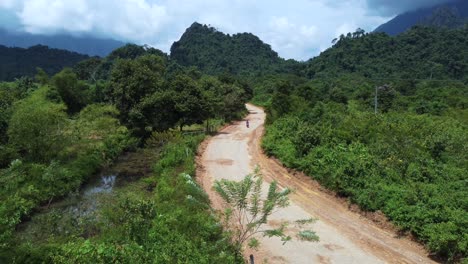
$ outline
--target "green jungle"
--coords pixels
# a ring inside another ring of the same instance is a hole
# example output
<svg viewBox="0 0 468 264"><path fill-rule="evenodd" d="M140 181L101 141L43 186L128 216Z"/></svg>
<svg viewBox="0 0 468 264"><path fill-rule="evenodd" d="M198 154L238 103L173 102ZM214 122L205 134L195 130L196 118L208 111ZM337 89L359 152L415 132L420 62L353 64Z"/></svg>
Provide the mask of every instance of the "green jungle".
<svg viewBox="0 0 468 264"><path fill-rule="evenodd" d="M266 153L277 158L287 167L304 172L340 197L344 197L365 211L381 212L405 235L411 235L425 246L435 258L451 263L468 261L468 25L454 30L418 26L395 37L380 33L366 33L361 29L335 39L333 46L316 57L304 62L283 59L266 44L252 34L228 35L195 22L172 47L170 55L153 48L128 44L103 58L64 53L53 55L60 67L32 63L36 60L14 61L16 70L10 66L12 60L2 60L1 70L0 99L0 263L243 263L242 255L232 243L213 210L207 195L196 183L195 155L205 136L231 121L240 119L247 113L244 104L250 102L264 107L267 113L266 132L261 145ZM63 212L63 207L73 208L81 190L99 174L114 169L121 159L129 156L132 164L118 170L126 182L115 187L117 192L96 195L97 205L74 218L72 210ZM35 47L42 53L58 51ZM32 51L16 49L19 53Z"/></svg>

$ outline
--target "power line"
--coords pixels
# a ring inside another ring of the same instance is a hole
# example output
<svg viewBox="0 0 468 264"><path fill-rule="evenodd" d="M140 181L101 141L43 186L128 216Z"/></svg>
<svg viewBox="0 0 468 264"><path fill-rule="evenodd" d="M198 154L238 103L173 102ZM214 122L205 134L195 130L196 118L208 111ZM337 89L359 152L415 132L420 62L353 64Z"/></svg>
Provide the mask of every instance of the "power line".
<svg viewBox="0 0 468 264"><path fill-rule="evenodd" d="M463 83L466 81L464 80L444 79L421 79L415 78L411 79L395 78L389 78L391 77L383 78L376 78L360 77L367 80L380 81L386 80L407 81L420 81L439 82L448 82L459 83ZM316 77L309 79L312 80L336 80L340 78L342 78L338 76L336 77Z"/></svg>

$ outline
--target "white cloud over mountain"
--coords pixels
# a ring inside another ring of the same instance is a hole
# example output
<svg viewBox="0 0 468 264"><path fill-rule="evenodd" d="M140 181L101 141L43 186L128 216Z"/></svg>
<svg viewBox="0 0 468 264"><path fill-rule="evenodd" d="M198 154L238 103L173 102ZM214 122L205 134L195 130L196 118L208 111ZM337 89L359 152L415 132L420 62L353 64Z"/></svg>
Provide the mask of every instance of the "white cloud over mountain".
<svg viewBox="0 0 468 264"><path fill-rule="evenodd" d="M70 32L76 34L86 33L154 46L168 52L173 41L177 40L187 27L194 21L209 24L226 33L251 32L270 44L282 57L304 60L316 55L322 50L330 46L330 41L338 35L360 27L370 31L393 15L391 2L403 4L398 6L394 5L394 10L404 9L404 1L364 0L333 1L329 0L293 0L289 1L267 0L96 0L0 0L0 14L18 29L33 33L52 34L59 32Z"/></svg>

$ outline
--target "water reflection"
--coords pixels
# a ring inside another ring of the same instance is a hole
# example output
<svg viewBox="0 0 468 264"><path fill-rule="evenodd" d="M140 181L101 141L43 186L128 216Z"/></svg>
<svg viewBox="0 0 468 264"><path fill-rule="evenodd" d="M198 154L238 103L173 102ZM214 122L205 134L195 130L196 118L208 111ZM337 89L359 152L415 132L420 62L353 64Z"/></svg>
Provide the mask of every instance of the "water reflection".
<svg viewBox="0 0 468 264"><path fill-rule="evenodd" d="M117 176L115 175L102 175L101 178L100 182L96 185L91 185L87 188L85 189L83 194L85 197L88 196L101 193L111 193L113 188L114 187Z"/></svg>

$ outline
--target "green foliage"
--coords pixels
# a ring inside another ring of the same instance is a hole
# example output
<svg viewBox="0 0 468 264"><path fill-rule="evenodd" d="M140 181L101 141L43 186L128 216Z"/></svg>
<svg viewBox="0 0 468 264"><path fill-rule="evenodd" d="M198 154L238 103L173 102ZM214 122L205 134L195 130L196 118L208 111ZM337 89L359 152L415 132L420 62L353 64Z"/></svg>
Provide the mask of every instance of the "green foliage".
<svg viewBox="0 0 468 264"><path fill-rule="evenodd" d="M14 96L9 86L5 83L0 83L0 144L2 144L6 143L7 139L7 134L6 132L8 127L8 123L12 113L12 107L13 103L17 100Z"/></svg>
<svg viewBox="0 0 468 264"><path fill-rule="evenodd" d="M73 70L77 76L79 80L91 81L95 81L98 77L98 71L103 61L101 58L94 57L78 62L73 68Z"/></svg>
<svg viewBox="0 0 468 264"><path fill-rule="evenodd" d="M35 79L37 83L38 81L39 85L46 85L49 81L49 77L47 73L41 68L37 67L39 68L36 68L37 74L36 72Z"/></svg>
<svg viewBox="0 0 468 264"><path fill-rule="evenodd" d="M237 257L235 249L231 246L221 227L209 209L209 198L190 175L180 171L194 172L194 156L197 148L204 136L188 137L173 133L155 133L149 141L156 142L157 146L162 147L160 158L155 165L155 174L148 179L143 179L142 183L149 185L150 189L146 188L137 192L133 191L121 193L111 199L115 202L107 204L102 213L99 235L86 239L78 238L57 246L54 250L47 250L46 259L53 263L131 263L135 262L142 263L241 263L241 258ZM154 180L156 184L150 182Z"/></svg>
<svg viewBox="0 0 468 264"><path fill-rule="evenodd" d="M224 75L217 78L206 76L202 76L199 81L199 85L204 92L205 100L207 101L206 106L208 108L209 118L222 118L227 121L242 117L242 114L245 110L244 103L249 99L250 87L249 85L231 76Z"/></svg>
<svg viewBox="0 0 468 264"><path fill-rule="evenodd" d="M365 77L374 78L433 79L446 79L450 78L466 80L468 71L467 50L465 46L468 34L467 27L451 30L423 27L416 27L406 32L394 37L389 36L384 33L377 33L341 36L333 47L325 51L318 57L307 62L305 76L318 78L323 77L327 78L339 76L348 73L357 73Z"/></svg>
<svg viewBox="0 0 468 264"><path fill-rule="evenodd" d="M236 77L226 75L218 77L204 75L194 67L182 68L160 51L146 46L127 45L115 51L106 58L91 58L77 64L73 69L65 68L49 80L48 74L55 74L58 70L50 71L48 67L38 65L45 70L37 69L36 82L26 76L11 83L0 83L0 194L0 262L37 263L146 263L151 262L216 263L237 263L242 260L210 209L208 197L190 176L181 172L195 174L194 155L202 137L184 137L167 131L177 126L190 125L212 119L222 122L240 117L245 110L244 104L253 92L250 86ZM81 185L101 168L108 165L125 150L148 138L147 145L163 148L154 167L155 175L140 182L142 189L133 194L125 193L100 211L91 222L88 218L75 219L57 214L54 210L38 216L36 210L50 205L52 201L78 191ZM19 238L17 229L21 222L30 218L43 224L37 233L27 233Z"/></svg>
<svg viewBox="0 0 468 264"><path fill-rule="evenodd" d="M129 112L129 121L131 126L135 129L137 134L144 136L148 135L153 131L164 131L174 127L178 120L179 116L175 108L175 102L176 94L172 91L159 91L161 92L156 92L146 97L134 108Z"/></svg>
<svg viewBox="0 0 468 264"><path fill-rule="evenodd" d="M8 130L9 142L11 144L30 161L47 161L55 157L60 150L67 144L67 138L65 130L67 116L65 112L66 107L62 104L58 104L47 101L45 97L47 90L43 88L34 93L29 97L19 102L16 106L10 122Z"/></svg>
<svg viewBox="0 0 468 264"><path fill-rule="evenodd" d="M313 80L290 89L287 100L300 106L291 108L267 127L262 146L268 154L277 156L286 166L301 170L315 178L324 186L360 205L363 210L382 211L399 227L416 235L431 251L448 260L452 261L467 255L466 238L466 195L467 141L466 104L468 88L464 84L453 82L394 82L379 89L379 114L375 115L373 111L373 99L376 82L355 76L344 76L331 80ZM340 89L345 100L335 100L327 91ZM282 105L271 104L267 110L275 114L275 106L282 110ZM298 96L308 98L306 102L299 101ZM423 112L420 107L422 103L426 105Z"/></svg>
<svg viewBox="0 0 468 264"><path fill-rule="evenodd" d="M380 210L403 230L412 232L434 252L450 261L467 256L466 190L468 97L466 82L468 65L465 45L468 28L445 30L418 27L396 37L379 34L365 34L362 29L339 38L332 48L306 63L283 60L268 46L252 34L226 35L214 29L194 23L172 48L170 57L158 50L146 46L128 45L116 50L106 58L92 58L37 46L26 50L1 47L0 80L10 80L22 76L33 76L37 67L36 85L30 77L22 77L14 82L0 84L0 229L0 262L83 263L234 263L242 261L239 255L240 246L230 244L241 232L225 232L209 207L208 197L190 175L195 174L194 155L202 137L185 137L167 130L212 119L227 120L240 117L245 110L243 104L250 98L266 107L269 125L263 143L265 151L280 158L286 166L299 169L311 175L324 185L370 211ZM103 209L92 224L93 232L79 232L84 223L75 225L77 231L68 236L61 234L55 226L45 226L55 235L38 245L20 242L12 239L19 224L38 206L76 190L88 177L137 143L130 135L152 147L161 148L153 176L139 181L141 188L117 197ZM254 217L247 230L254 230L265 222L274 207L286 206L288 190L278 191L274 182L270 187L267 199L261 200L258 180L248 178L242 183L218 182L217 188L232 207L224 216L233 218L236 207ZM292 238L284 234L288 227L285 223L277 229L263 231L266 236L279 236L285 241ZM318 238L313 231L303 230L297 235L298 239L314 241ZM375 87L378 92L378 115L373 114ZM249 239L248 246L259 247L258 239ZM312 220L304 220L295 223L299 229ZM51 79L46 76L61 71ZM75 65L73 70L61 68ZM217 77L202 74L222 74ZM434 80L418 81L413 78Z"/></svg>
<svg viewBox="0 0 468 264"><path fill-rule="evenodd" d="M11 48L0 45L0 81L13 81L17 78L24 77L22 76L34 77L37 67L43 69L46 74L52 75L57 73L65 67L71 67L80 61L88 58L88 56L68 51L56 49L51 49L45 46L37 45L27 49L19 48Z"/></svg>
<svg viewBox="0 0 468 264"><path fill-rule="evenodd" d="M303 230L305 231L301 231L298 233L298 237L300 240L309 241L319 241L319 238L316 234L316 233L310 230Z"/></svg>
<svg viewBox="0 0 468 264"><path fill-rule="evenodd" d="M70 68L66 68L52 78L52 83L53 87L63 102L66 104L68 112L72 114L79 112L82 108L88 104L90 100L88 93L89 88L88 85L82 81L79 81L75 73ZM52 95L55 91L51 91L50 97L54 97Z"/></svg>
<svg viewBox="0 0 468 264"><path fill-rule="evenodd" d="M179 64L183 66L196 66L203 72L209 74L218 74L229 73L238 75L251 76L274 72L294 71L298 64L296 61L287 61L279 57L277 53L273 51L269 45L264 43L257 37L249 33L236 34L231 36L224 34L213 28L197 23L193 23L182 36L180 40L174 43L171 48L171 58Z"/></svg>
<svg viewBox="0 0 468 264"><path fill-rule="evenodd" d="M170 88L174 91L175 99L175 112L179 114L178 123L182 126L188 124L200 123L204 120L208 118L212 113L208 112L211 110L206 97L202 90L193 79L188 76L184 75L177 75L170 83Z"/></svg>
<svg viewBox="0 0 468 264"><path fill-rule="evenodd" d="M285 243L291 239L285 229L289 223L285 221L281 223L279 228L271 229L263 229L264 226L275 209L287 207L289 204L289 195L292 191L287 188L279 190L276 182L272 182L269 186L265 198L263 198L262 190L263 180L257 169L253 174L245 176L241 181L237 182L224 179L220 181L215 181L213 188L220 196L227 206L224 213L222 215L222 219L226 228L230 234L234 245L240 252L245 242L251 248L258 248L260 242L254 236L258 234L270 237L279 237ZM298 237L302 240L319 241L314 231L299 231ZM300 220L296 222L302 226L312 222Z"/></svg>
<svg viewBox="0 0 468 264"><path fill-rule="evenodd" d="M119 48L118 48L112 52L106 57L102 58L96 57L89 58L81 61L74 66L73 70L77 75L79 79L93 83L100 81L108 81L111 77L112 70L118 62L120 60L129 60L131 61L143 56L156 56L162 58L166 64L174 68L178 68L178 66L171 62L166 54L159 50L146 46L140 46L133 44L128 44Z"/></svg>
<svg viewBox="0 0 468 264"><path fill-rule="evenodd" d="M110 54L109 53L108 59L112 60L121 59L128 59L132 60L145 55L155 55L159 57L166 58L166 56L162 51L146 46L141 46L133 44L128 44L124 46L116 49Z"/></svg>
<svg viewBox="0 0 468 264"><path fill-rule="evenodd" d="M126 124L139 125L136 127L138 136L144 135L147 122L151 120L151 116L145 116L145 114L152 114L156 115L160 113L148 113L154 107L158 107L158 100L165 100L164 94L161 93L163 87L165 70L165 64L163 59L155 55L144 55L134 60L124 59L117 60L112 72L110 83L109 98L111 102L115 104L121 113L121 120ZM161 99L153 94L159 91L158 95L163 95ZM149 126L154 125L150 122ZM162 118L156 118L157 120Z"/></svg>
<svg viewBox="0 0 468 264"><path fill-rule="evenodd" d="M83 109L74 120L68 118L63 105L47 101L46 96L48 92L47 88L43 87L33 93L28 97L15 104L14 111L8 129L9 141L7 147L12 148L21 155L22 160L14 160L8 168L0 171L0 198L3 202L0 211L0 220L3 224L0 230L0 243L2 247L8 247L12 233L17 224L37 206L42 203L64 195L76 189L92 174L96 172L99 168L115 159L122 151L135 143L130 137L128 130L122 126L116 118L118 112L113 106L91 105Z"/></svg>
<svg viewBox="0 0 468 264"><path fill-rule="evenodd" d="M214 77L203 76L194 69L171 73L167 71L164 58L153 55L144 55L132 60L117 60L112 72L112 76L107 93L108 100L120 109L122 122L132 128L133 134L144 139L154 131L163 131L178 126L183 127L184 125L201 124L204 120L221 117L227 120L237 117L244 109L243 105L247 98L246 94L249 87L235 79L222 80Z"/></svg>
<svg viewBox="0 0 468 264"><path fill-rule="evenodd" d="M91 242L90 240L81 239L75 242L68 243L60 247L57 253L48 259L50 263L97 263L101 264L108 263L146 263L150 262L150 258L148 257L148 253L143 252L137 243L131 242L123 244L103 243L96 244Z"/></svg>
<svg viewBox="0 0 468 264"><path fill-rule="evenodd" d="M111 100L124 115L128 114L133 107L141 101L141 99L162 88L163 79L162 78L165 68L164 61L159 57L152 55L145 55L134 60L124 59L118 60L113 69L110 84L111 88L109 96Z"/></svg>

